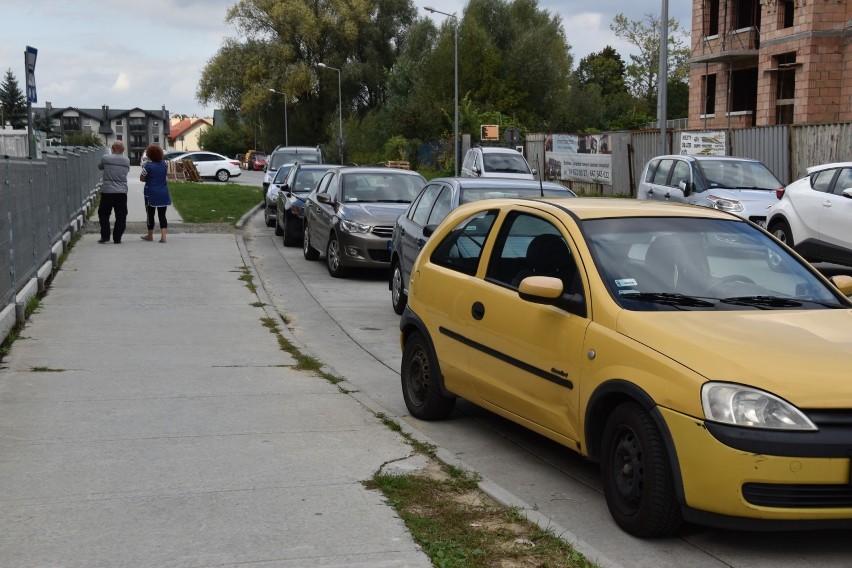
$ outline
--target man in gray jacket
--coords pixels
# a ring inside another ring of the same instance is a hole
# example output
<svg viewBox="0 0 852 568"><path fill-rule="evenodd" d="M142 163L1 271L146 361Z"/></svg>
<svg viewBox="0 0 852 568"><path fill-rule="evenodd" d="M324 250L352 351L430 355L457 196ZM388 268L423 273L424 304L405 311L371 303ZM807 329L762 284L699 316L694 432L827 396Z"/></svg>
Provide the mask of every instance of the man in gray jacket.
<svg viewBox="0 0 852 568"><path fill-rule="evenodd" d="M112 153L103 155L98 168L104 172L101 188L101 197L98 212L101 234L101 238L98 242L102 244L109 243L110 239L110 218L113 208L115 211L115 222L112 234L113 242L119 244L126 227L128 187L127 180L130 167L130 159L124 155L124 145L122 141L115 141L111 147Z"/></svg>

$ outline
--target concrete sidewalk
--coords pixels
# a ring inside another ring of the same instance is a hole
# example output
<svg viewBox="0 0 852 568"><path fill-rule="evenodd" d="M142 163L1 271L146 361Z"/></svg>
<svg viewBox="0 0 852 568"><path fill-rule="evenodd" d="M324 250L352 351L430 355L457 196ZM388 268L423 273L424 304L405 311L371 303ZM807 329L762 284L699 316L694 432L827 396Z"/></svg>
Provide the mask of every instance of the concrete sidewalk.
<svg viewBox="0 0 852 568"><path fill-rule="evenodd" d="M183 233L163 244L142 241L132 233L119 246L97 244L97 234L87 234L78 242L0 368L0 563L4 566L372 566L432 566L380 493L366 490L361 484L385 463L406 458L411 449L356 400L320 377L294 369L295 361L279 347L276 336L261 324L268 311L251 305L259 300L240 278L247 252L240 236ZM131 212L136 199L131 188Z"/></svg>

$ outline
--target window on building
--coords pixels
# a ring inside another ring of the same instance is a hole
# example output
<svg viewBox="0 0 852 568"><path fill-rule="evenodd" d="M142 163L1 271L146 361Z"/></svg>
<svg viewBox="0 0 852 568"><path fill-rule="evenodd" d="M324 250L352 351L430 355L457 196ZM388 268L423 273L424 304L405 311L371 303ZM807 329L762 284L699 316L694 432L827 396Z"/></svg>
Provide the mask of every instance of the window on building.
<svg viewBox="0 0 852 568"><path fill-rule="evenodd" d="M791 28L794 24L794 0L782 0L779 12L780 17L779 28Z"/></svg>
<svg viewBox="0 0 852 568"><path fill-rule="evenodd" d="M153 135L153 143L158 144L160 143L160 139L159 135Z"/></svg>
<svg viewBox="0 0 852 568"><path fill-rule="evenodd" d="M760 17L761 9L759 0L736 0L735 5L735 24L734 29L740 29L754 27L760 27Z"/></svg>
<svg viewBox="0 0 852 568"><path fill-rule="evenodd" d="M732 71L731 77L731 93L730 110L733 112L749 111L754 112L756 108L758 75L757 67Z"/></svg>
<svg viewBox="0 0 852 568"><path fill-rule="evenodd" d="M121 126L123 124L122 119L116 119L115 123L117 126Z"/></svg>
<svg viewBox="0 0 852 568"><path fill-rule="evenodd" d="M80 131L80 121L79 117L62 117L62 130L65 132L73 132Z"/></svg>
<svg viewBox="0 0 852 568"><path fill-rule="evenodd" d="M147 120L143 117L129 118L129 129L132 131L147 131Z"/></svg>
<svg viewBox="0 0 852 568"><path fill-rule="evenodd" d="M708 36L718 35L719 13L719 0L705 0L705 29Z"/></svg>
<svg viewBox="0 0 852 568"><path fill-rule="evenodd" d="M715 114L716 94L716 74L709 74L702 77L702 85L703 101L702 114L710 115Z"/></svg>
<svg viewBox="0 0 852 568"><path fill-rule="evenodd" d="M795 82L796 52L781 54L775 57L775 66L777 70L775 78L776 83L775 87L776 97L776 124L792 124L794 116Z"/></svg>

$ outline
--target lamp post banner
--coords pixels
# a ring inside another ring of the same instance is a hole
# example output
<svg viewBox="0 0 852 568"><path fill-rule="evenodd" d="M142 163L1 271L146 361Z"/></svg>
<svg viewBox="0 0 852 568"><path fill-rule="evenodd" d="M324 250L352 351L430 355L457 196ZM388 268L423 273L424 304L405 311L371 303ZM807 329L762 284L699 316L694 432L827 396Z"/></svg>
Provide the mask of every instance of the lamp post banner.
<svg viewBox="0 0 852 568"><path fill-rule="evenodd" d="M26 78L27 92L27 99L29 103L37 103L37 96L35 78L35 74L34 74L37 56L37 49L27 45L25 55Z"/></svg>

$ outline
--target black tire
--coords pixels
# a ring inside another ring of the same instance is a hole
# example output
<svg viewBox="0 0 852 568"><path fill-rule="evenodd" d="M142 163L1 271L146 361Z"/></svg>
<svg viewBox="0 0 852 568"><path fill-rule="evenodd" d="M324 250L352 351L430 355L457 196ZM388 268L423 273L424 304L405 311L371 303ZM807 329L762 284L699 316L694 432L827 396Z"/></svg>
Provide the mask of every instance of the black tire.
<svg viewBox="0 0 852 568"><path fill-rule="evenodd" d="M795 247L795 243L789 224L783 220L778 220L769 227L769 232L773 234L776 238L791 248Z"/></svg>
<svg viewBox="0 0 852 568"><path fill-rule="evenodd" d="M295 246L298 242L297 236L293 234L288 217L285 213L284 220L284 226L282 227L283 243L286 246Z"/></svg>
<svg viewBox="0 0 852 568"><path fill-rule="evenodd" d="M303 255L306 260L310 261L314 261L318 260L319 256L319 251L314 248L311 243L309 233L309 229L307 223L304 224L303 241Z"/></svg>
<svg viewBox="0 0 852 568"><path fill-rule="evenodd" d="M265 222L267 227L273 227L275 226L277 222L275 218L270 218L270 217L268 213L269 212L265 213Z"/></svg>
<svg viewBox="0 0 852 568"><path fill-rule="evenodd" d="M404 291L403 280L400 264L398 260L394 260L391 270L391 277L390 284L392 305L395 313L401 315L403 312L407 303L407 295Z"/></svg>
<svg viewBox="0 0 852 568"><path fill-rule="evenodd" d="M275 224L275 236L280 236L284 235L283 229L281 225L278 222L278 216L276 213L275 221L274 226ZM286 237L285 239L285 245L286 243Z"/></svg>
<svg viewBox="0 0 852 568"><path fill-rule="evenodd" d="M401 368L401 383L404 401L410 414L416 418L424 420L438 420L447 418L451 414L457 398L444 395L441 391L439 383L439 373L436 357L422 333L414 332L405 340Z"/></svg>
<svg viewBox="0 0 852 568"><path fill-rule="evenodd" d="M326 263L329 274L333 277L338 278L346 277L347 269L342 263L342 252L340 244L335 234L332 234L329 238L326 250Z"/></svg>
<svg viewBox="0 0 852 568"><path fill-rule="evenodd" d="M609 510L616 523L625 531L638 537L660 537L670 535L677 531L682 524L682 511L675 495L673 476L669 458L662 437L651 416L635 402L626 402L617 407L609 417L603 434L601 460L601 469L604 492Z"/></svg>
<svg viewBox="0 0 852 568"><path fill-rule="evenodd" d="M230 177L230 173L226 170L222 169L216 172L216 179L221 182L223 182L223 183L228 181Z"/></svg>

